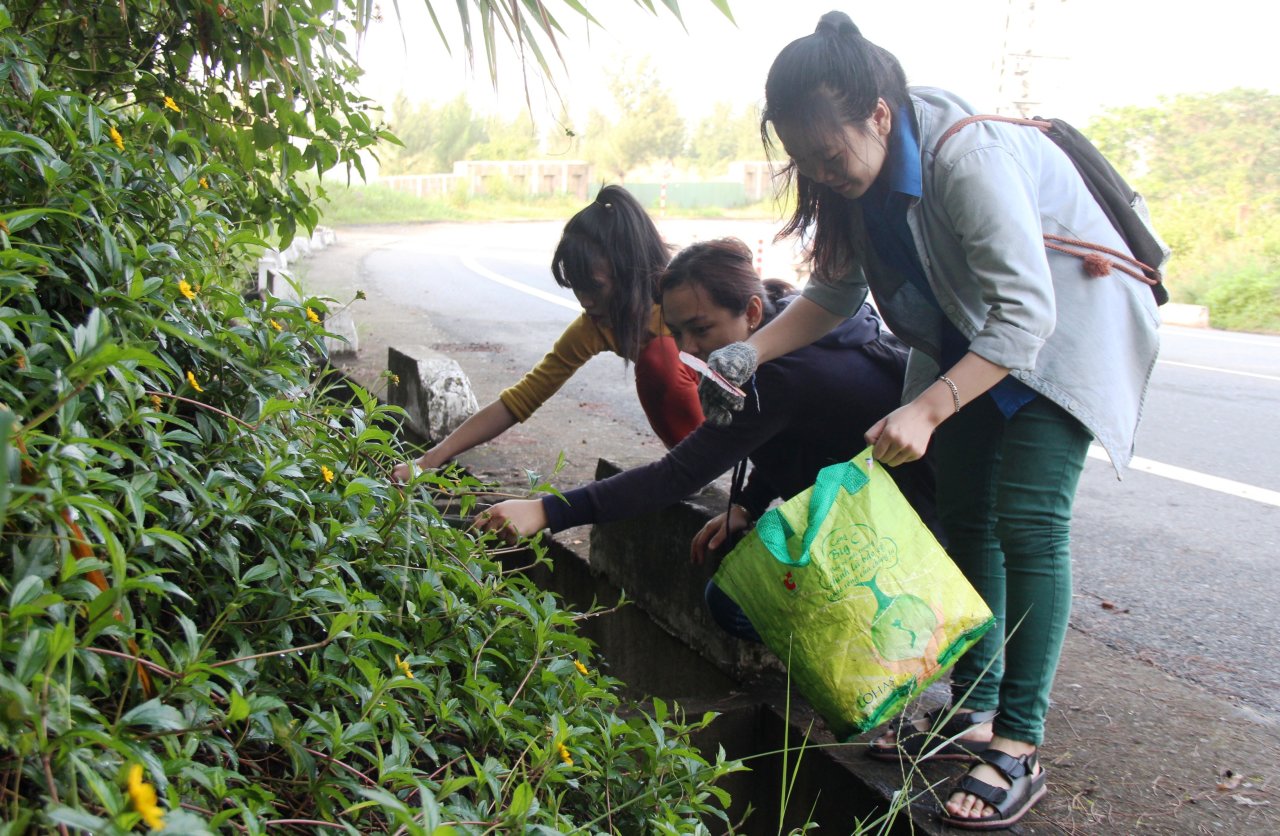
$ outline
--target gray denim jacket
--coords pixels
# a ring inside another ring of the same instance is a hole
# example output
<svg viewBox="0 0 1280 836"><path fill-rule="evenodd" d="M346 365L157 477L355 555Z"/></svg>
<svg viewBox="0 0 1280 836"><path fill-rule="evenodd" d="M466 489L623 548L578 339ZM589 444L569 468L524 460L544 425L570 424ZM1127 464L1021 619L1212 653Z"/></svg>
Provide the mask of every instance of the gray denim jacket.
<svg viewBox="0 0 1280 836"><path fill-rule="evenodd" d="M940 89L919 87L910 89L921 147L922 197L909 207L907 218L924 271L945 316L971 341L970 350L999 366L1076 417L1106 449L1119 475L1130 461L1145 394L1158 351L1159 314L1149 287L1119 271L1097 278L1088 275L1080 258L1046 249L1042 235L1050 233L1128 251L1063 152L1035 128L992 122L972 123L948 139L935 159L934 146L946 128L975 111L960 98ZM868 286L889 328L912 348L903 399L910 402L937 378L942 315L909 280L877 259L859 214L853 221L854 250L863 261L834 282L809 281L803 295L832 312L848 317L864 302Z"/></svg>

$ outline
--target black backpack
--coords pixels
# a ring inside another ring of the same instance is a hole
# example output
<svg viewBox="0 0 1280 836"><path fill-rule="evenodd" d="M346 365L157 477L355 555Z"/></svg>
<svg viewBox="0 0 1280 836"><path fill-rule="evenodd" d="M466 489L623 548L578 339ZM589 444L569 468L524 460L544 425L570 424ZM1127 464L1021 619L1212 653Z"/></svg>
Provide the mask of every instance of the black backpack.
<svg viewBox="0 0 1280 836"><path fill-rule="evenodd" d="M1070 159L1098 204L1132 252L1132 256L1098 244L1046 234L1046 246L1082 258L1090 275L1100 276L1117 269L1149 285L1158 305L1164 305L1169 299L1161 271L1171 252L1151 226L1145 202L1129 185L1097 148L1074 127L1060 119L1026 119L995 115L974 115L957 121L940 138L934 148L935 156L947 139L967 125L979 121L997 121L1034 127L1045 133Z"/></svg>

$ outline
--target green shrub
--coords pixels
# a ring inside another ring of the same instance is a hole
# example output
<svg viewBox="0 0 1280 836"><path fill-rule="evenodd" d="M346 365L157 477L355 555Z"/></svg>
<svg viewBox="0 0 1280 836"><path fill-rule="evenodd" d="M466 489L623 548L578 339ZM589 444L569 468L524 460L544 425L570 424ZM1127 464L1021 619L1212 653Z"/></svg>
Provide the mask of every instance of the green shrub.
<svg viewBox="0 0 1280 836"><path fill-rule="evenodd" d="M735 764L708 764L688 744L690 724L661 705L648 717L619 702L617 682L594 671L589 647L555 597L500 569L483 541L443 524L432 504L387 482L388 465L403 456L389 429L397 416L362 390L341 404L323 366L323 325L331 300L263 301L240 294L246 257L272 230L286 238L316 219L310 195L296 180L297 163L331 164L370 138L350 100L335 105L343 121L314 101L304 115L276 113L284 129L252 120L238 133L235 85L252 99L279 77L326 90L341 77L261 65L290 34L308 45L333 28L326 3L201 5L193 14L216 29L193 27L174 7L102 4L80 17L35 1L0 10L0 396L0 833L67 828L110 834L162 823L168 833L275 832L286 822L317 832L697 832L725 801L713 782ZM427 475L422 484L457 494L464 514L476 484ZM193 86L215 101L207 107L230 121L203 117ZM219 49L244 61L227 70ZM300 151L285 135L312 137Z"/></svg>
<svg viewBox="0 0 1280 836"><path fill-rule="evenodd" d="M1200 297L1200 302L1209 307L1211 327L1229 330L1271 333L1280 333L1280 266L1264 262L1239 271L1215 276Z"/></svg>

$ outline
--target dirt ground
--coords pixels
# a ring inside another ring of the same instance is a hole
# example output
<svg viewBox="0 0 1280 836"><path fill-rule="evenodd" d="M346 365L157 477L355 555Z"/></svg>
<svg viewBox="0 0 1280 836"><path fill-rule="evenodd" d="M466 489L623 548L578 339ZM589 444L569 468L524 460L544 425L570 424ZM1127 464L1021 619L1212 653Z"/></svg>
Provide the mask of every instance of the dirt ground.
<svg viewBox="0 0 1280 836"><path fill-rule="evenodd" d="M1249 834L1280 833L1280 720L1231 703L1178 679L1177 671L1166 671L1103 644L1074 625L1069 633L1056 683L1042 761L1049 773L1050 793L1014 832L1044 834ZM413 232L411 228L382 227L339 230L337 244L299 264L298 273L308 291L347 301L361 288L368 298L352 306L360 334L360 353L339 362L357 379L379 392L387 345L444 343L421 316L406 321L403 309L360 274L361 258L385 243ZM554 459L559 449L572 452L555 482L562 488L581 484L592 477L598 456L632 465L662 455L662 446L654 439L636 439L634 431L620 432L606 417L595 427L591 414L567 399L554 399L544 407L554 419L538 422L544 431L538 437L516 427L500 439L465 456L463 462L475 472L507 484L524 484L525 466ZM482 404L514 380L505 365L483 352L465 351L453 355L467 373ZM585 538L582 530L571 530L556 536L581 551ZM896 767L867 763L886 782L895 779ZM956 770L929 768L927 776L948 776ZM1099 606L1101 602L1079 599L1075 606ZM917 826L925 832L943 832L927 824Z"/></svg>

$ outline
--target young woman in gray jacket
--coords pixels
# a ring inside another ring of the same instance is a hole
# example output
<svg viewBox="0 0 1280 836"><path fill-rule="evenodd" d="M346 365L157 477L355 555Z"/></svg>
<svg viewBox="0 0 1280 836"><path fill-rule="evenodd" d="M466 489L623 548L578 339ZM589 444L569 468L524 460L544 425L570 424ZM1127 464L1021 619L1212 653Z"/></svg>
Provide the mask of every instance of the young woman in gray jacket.
<svg viewBox="0 0 1280 836"><path fill-rule="evenodd" d="M902 405L865 430L877 458L891 466L919 458L932 443L937 467L937 505L951 554L1002 624L958 662L951 677L955 714L941 731L956 742L939 748L923 733L939 714L883 734L870 748L873 756L916 759L929 755L977 761L946 797L942 817L950 826L983 830L1010 827L1045 793L1045 774L1037 755L1071 600L1069 533L1073 501L1090 442L1096 437L1120 471L1128 462L1158 344L1158 315L1151 289L1121 271L1052 246L1062 238L1129 252L1063 152L1036 129L982 120L944 137L950 127L975 111L959 98L939 89L909 88L896 57L864 38L846 14L825 14L813 34L795 41L778 54L768 76L762 130L771 125L789 158L798 205L785 231L813 238L813 277L803 296L748 340L712 353L709 364L734 382L746 379L758 364L807 344L855 311L870 290L887 324L912 349ZM721 421L740 405L702 387L707 421Z"/></svg>

